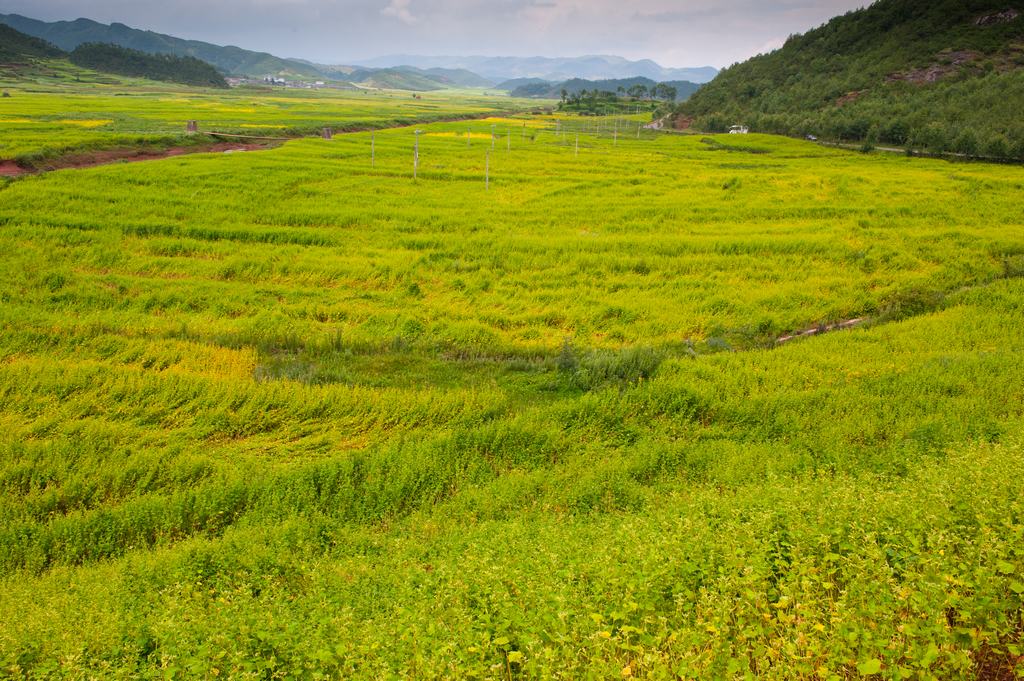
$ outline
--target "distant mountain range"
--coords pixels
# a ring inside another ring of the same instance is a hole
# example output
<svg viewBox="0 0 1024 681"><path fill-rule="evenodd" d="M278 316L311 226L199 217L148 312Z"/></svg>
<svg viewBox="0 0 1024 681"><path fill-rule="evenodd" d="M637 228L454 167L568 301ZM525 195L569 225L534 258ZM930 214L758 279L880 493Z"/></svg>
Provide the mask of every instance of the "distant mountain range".
<svg viewBox="0 0 1024 681"><path fill-rule="evenodd" d="M168 54L152 54L110 44L84 43L68 53L42 39L22 33L8 25L0 23L0 62L17 71L24 67L31 67L40 61L64 59L79 67L103 73L204 87L227 88L228 84L223 77L212 65L192 57L184 57Z"/></svg>
<svg viewBox="0 0 1024 681"><path fill-rule="evenodd" d="M14 14L0 15L0 21L25 34L43 39L68 52L85 43L108 43L152 54L170 54L197 58L211 64L227 76L270 76L320 79L325 76L314 66L296 60L282 59L267 53L255 52L232 46L224 47L200 41L187 40L146 30L135 29L119 23L108 25L82 18L71 21L45 22Z"/></svg>
<svg viewBox="0 0 1024 681"><path fill-rule="evenodd" d="M364 86L385 89L400 89L416 91L426 91L453 88L485 88L493 86L493 82L469 71L458 69L420 69L408 66L376 69L361 67L316 65L327 77L360 84Z"/></svg>
<svg viewBox="0 0 1024 681"><path fill-rule="evenodd" d="M712 67L686 68L666 68L650 60L631 61L621 57L600 55L566 58L532 57L495 57L473 56L464 57L442 56L392 55L361 61L360 66L383 68L405 65L424 69L439 68L468 70L495 82L501 82L513 79L540 79L553 82L559 82L576 78L596 80L643 77L659 82L682 80L700 84L708 82L717 75L718 70Z"/></svg>
<svg viewBox="0 0 1024 681"><path fill-rule="evenodd" d="M105 24L83 18L70 21L45 22L15 14L0 14L0 22L30 36L42 39L68 52L85 43L107 43L151 54L167 54L183 57L194 57L210 64L227 76L260 78L271 77L293 80L330 80L354 83L370 87L416 90L436 90L448 88L485 88L510 79L539 79L557 83L575 78L606 79L645 77L657 82L675 81L708 82L718 73L715 68L677 69L664 68L650 60L632 61L613 56L591 56L574 58L518 57L442 57L392 56L369 60L356 66L317 64L306 60L281 58L268 53L252 51L233 46L222 46L129 27L121 23Z"/></svg>

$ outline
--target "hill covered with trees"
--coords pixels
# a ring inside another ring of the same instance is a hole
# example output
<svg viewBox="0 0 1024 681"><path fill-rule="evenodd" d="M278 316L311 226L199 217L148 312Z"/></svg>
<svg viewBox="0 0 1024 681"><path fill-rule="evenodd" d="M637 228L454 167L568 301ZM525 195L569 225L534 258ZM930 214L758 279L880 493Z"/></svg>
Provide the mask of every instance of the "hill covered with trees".
<svg viewBox="0 0 1024 681"><path fill-rule="evenodd" d="M322 78L323 74L315 66L296 60L282 59L267 53L251 51L232 46L221 46L199 41L184 39L151 31L136 29L120 23L104 24L83 18L72 21L45 22L15 14L0 14L0 22L26 34L44 39L69 52L86 43L99 43L112 44L150 54L171 54L182 57L193 57L211 64L225 74L259 76L272 75L290 78Z"/></svg>
<svg viewBox="0 0 1024 681"><path fill-rule="evenodd" d="M24 34L0 22L0 62L16 62L28 58L37 58L58 57L64 55L61 50L44 40Z"/></svg>
<svg viewBox="0 0 1024 681"><path fill-rule="evenodd" d="M677 110L677 125L721 132L734 124L747 124L755 131L797 135L811 134L830 139L907 146L926 150L1004 157L1024 157L1024 46L1024 0L880 0L866 9L851 12L805 34L791 37L781 49L728 68Z"/></svg>
<svg viewBox="0 0 1024 681"><path fill-rule="evenodd" d="M7 25L0 23L0 64L11 64L16 71L29 64L46 64L65 59L79 67L105 73L203 87L226 88L227 84L223 76L211 65L195 58L162 54L154 55L109 44L88 43L80 45L70 54L42 39L24 34Z"/></svg>
<svg viewBox="0 0 1024 681"><path fill-rule="evenodd" d="M110 44L88 43L79 46L69 55L69 60L76 65L94 70L126 76L204 87L226 88L227 84L224 78L213 66L194 57L183 57L167 54L150 54Z"/></svg>

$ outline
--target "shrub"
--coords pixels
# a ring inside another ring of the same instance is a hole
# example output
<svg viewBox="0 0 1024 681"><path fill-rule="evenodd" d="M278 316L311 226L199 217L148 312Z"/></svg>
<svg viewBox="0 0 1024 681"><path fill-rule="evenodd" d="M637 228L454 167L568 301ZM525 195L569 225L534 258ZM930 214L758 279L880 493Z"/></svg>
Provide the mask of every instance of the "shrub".
<svg viewBox="0 0 1024 681"><path fill-rule="evenodd" d="M574 386L586 392L608 384L628 385L649 379L654 376L664 359L664 354L660 351L650 348L640 347L616 351L602 350L593 351L585 355L571 375L571 381Z"/></svg>

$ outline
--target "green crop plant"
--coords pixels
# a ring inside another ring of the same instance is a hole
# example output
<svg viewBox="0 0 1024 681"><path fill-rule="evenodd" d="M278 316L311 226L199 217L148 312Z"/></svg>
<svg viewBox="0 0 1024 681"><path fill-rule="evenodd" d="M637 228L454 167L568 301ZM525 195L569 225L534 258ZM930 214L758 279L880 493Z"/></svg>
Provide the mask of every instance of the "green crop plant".
<svg viewBox="0 0 1024 681"><path fill-rule="evenodd" d="M0 667L22 678L913 678L1005 678L1020 671L1024 598L1024 373L1022 168L844 152L771 136L614 135L610 121L532 116L423 125L413 180L413 129L380 130L369 132L294 141L268 152L199 155L22 177L0 188ZM851 328L777 343L779 337L853 320Z"/></svg>

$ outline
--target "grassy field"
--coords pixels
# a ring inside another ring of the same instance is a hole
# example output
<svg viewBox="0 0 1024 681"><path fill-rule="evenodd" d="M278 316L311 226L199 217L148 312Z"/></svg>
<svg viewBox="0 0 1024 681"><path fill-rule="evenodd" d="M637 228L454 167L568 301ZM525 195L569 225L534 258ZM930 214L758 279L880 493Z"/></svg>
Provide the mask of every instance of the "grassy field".
<svg viewBox="0 0 1024 681"><path fill-rule="evenodd" d="M1010 678L1020 667L1024 597L1024 322L1024 169L848 153L770 136L708 138L609 132L613 123L568 119L531 117L424 125L415 180L411 129L376 132L372 166L370 133L292 142L274 151L190 157L47 174L0 184L0 667L13 677L138 678ZM868 320L858 328L777 345L778 336L856 317Z"/></svg>
<svg viewBox="0 0 1024 681"><path fill-rule="evenodd" d="M228 91L204 90L98 74L59 62L49 62L34 81L21 72L6 73L0 66L0 87L11 95L0 100L0 158L30 162L74 152L121 147L167 146L208 142L204 136L185 138L186 121L197 120L200 130L259 136L291 136L317 134L326 125L338 131L377 128L516 111L546 103L489 95L481 91L448 90L421 94L417 100L409 92L329 89L314 90L246 87Z"/></svg>

